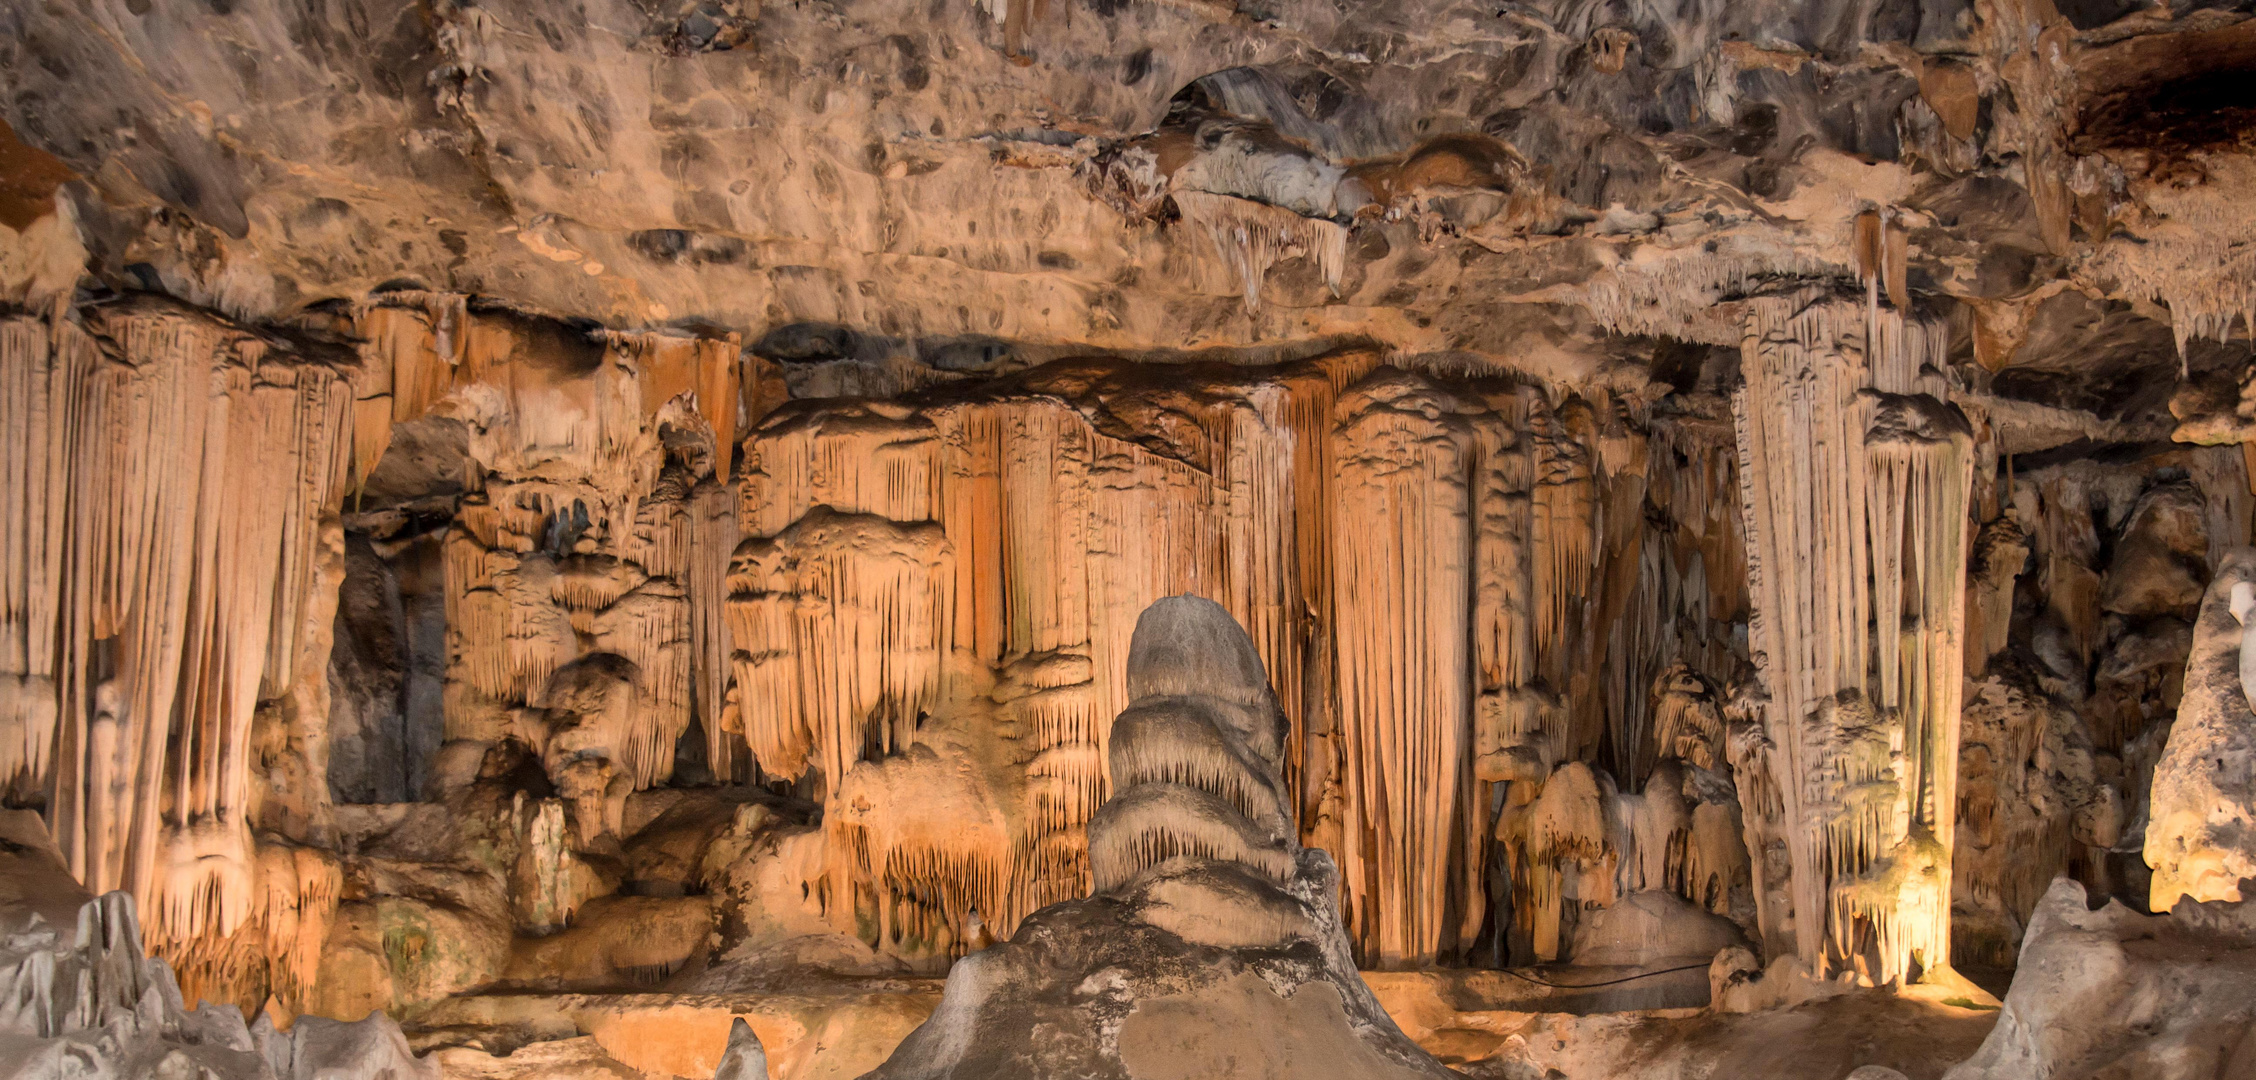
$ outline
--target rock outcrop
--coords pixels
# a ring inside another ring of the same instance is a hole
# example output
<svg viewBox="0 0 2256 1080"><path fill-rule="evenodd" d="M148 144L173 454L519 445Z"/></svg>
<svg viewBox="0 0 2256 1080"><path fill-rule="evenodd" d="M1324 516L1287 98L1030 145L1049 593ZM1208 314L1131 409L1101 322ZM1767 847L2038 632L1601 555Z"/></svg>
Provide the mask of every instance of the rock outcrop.
<svg viewBox="0 0 2256 1080"><path fill-rule="evenodd" d="M249 1028L233 1005L204 1004L188 1009L167 962L145 956L134 902L127 893L113 892L86 903L72 927L56 927L34 912L0 943L0 1057L7 1061L10 1080L137 1080L144 1077L195 1077L219 1080L438 1080L438 1070L410 1052L397 1023L378 1013L353 1023L301 1017L289 1032L279 1032L265 1014Z"/></svg>
<svg viewBox="0 0 2256 1080"><path fill-rule="evenodd" d="M1998 1024L1972 1059L1946 1073L1946 1080L2004 1080L2029 1076L2076 1080L2119 1076L2174 1080L2256 1076L2256 951L2256 904L2246 901L2180 899L2167 914L2143 915L2114 900L2093 909L2081 885L2063 880L2051 888L2031 922L2011 991L2005 997Z"/></svg>
<svg viewBox="0 0 2256 1080"><path fill-rule="evenodd" d="M2149 902L2153 911L2171 910L2182 898L2198 901L2246 900L2240 882L2256 876L2256 704L2249 694L2249 665L2256 657L2247 625L2256 592L2256 550L2242 548L2228 556L2211 582L2194 628L2182 702L2154 774L2150 818L2145 835L2145 858L2154 871Z"/></svg>

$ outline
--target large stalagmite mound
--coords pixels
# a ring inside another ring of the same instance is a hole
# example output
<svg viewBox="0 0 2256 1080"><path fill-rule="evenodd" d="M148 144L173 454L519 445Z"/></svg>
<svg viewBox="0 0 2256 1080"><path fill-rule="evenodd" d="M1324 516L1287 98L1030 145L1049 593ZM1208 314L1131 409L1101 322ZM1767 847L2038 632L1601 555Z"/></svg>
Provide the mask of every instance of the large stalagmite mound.
<svg viewBox="0 0 2256 1080"><path fill-rule="evenodd" d="M1129 706L1115 721L1110 745L1115 791L1090 826L1097 895L1044 908L1025 919L1013 939L957 963L936 1013L872 1076L873 1080L925 1080L1001 1076L1190 1080L1214 1076L1394 1080L1452 1075L1402 1034L1355 971L1338 917L1338 875L1326 852L1297 845L1278 765L1286 726L1250 638L1221 606L1199 597L1159 599L1137 621L1127 668Z"/></svg>

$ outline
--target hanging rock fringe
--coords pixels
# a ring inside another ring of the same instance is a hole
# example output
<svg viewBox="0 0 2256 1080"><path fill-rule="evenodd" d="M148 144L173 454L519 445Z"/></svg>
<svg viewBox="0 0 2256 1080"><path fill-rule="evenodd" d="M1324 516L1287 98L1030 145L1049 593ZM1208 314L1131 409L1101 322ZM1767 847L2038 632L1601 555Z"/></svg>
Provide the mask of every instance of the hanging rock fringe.
<svg viewBox="0 0 2256 1080"><path fill-rule="evenodd" d="M0 740L0 775L19 790L51 789L50 825L75 875L96 893L122 888L141 897L157 951L184 962L192 950L209 959L264 911L249 820L250 728L259 701L291 686L315 576L323 517L336 511L355 457L353 370L301 359L252 334L203 314L144 298L100 310L96 336L73 322L0 321L0 369L12 384L0 402L0 472L7 476L0 536L7 562L0 593L0 703L9 737ZM320 918L330 890L317 873L291 910ZM302 957L283 954L286 979L302 974Z"/></svg>
<svg viewBox="0 0 2256 1080"><path fill-rule="evenodd" d="M1755 607L1751 636L1771 699L1765 723L1777 752L1800 953L1813 970L1827 973L1877 957L1869 976L1881 982L1948 965L1949 859L1955 818L1969 505L1975 445L1966 419L1942 401L1943 332L1893 312L1806 296L1760 300L1751 308L1742 359L1748 385L1735 397L1750 581Z"/></svg>

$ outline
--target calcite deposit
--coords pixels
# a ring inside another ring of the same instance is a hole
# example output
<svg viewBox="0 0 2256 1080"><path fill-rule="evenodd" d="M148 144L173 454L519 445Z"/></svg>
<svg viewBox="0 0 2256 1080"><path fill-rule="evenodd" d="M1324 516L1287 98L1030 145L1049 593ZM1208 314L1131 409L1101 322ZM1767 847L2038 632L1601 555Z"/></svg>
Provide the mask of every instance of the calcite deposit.
<svg viewBox="0 0 2256 1080"><path fill-rule="evenodd" d="M987 1075L1962 1076L2256 1075L2242 1024L2256 801L2256 5L2247 0L1756 0L1734 3L1166 0L0 1L0 935L4 1075L814 1077Z"/></svg>

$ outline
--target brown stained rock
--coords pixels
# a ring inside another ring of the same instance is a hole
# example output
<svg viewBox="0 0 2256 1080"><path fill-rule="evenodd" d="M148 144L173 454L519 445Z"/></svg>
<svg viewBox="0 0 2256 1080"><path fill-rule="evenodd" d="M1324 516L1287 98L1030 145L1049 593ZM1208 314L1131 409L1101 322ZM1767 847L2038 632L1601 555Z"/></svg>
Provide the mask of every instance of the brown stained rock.
<svg viewBox="0 0 2256 1080"><path fill-rule="evenodd" d="M0 224L20 232L29 228L33 222L53 211L56 190L64 183L77 178L76 174L60 160L39 148L25 144L5 121L0 121Z"/></svg>

